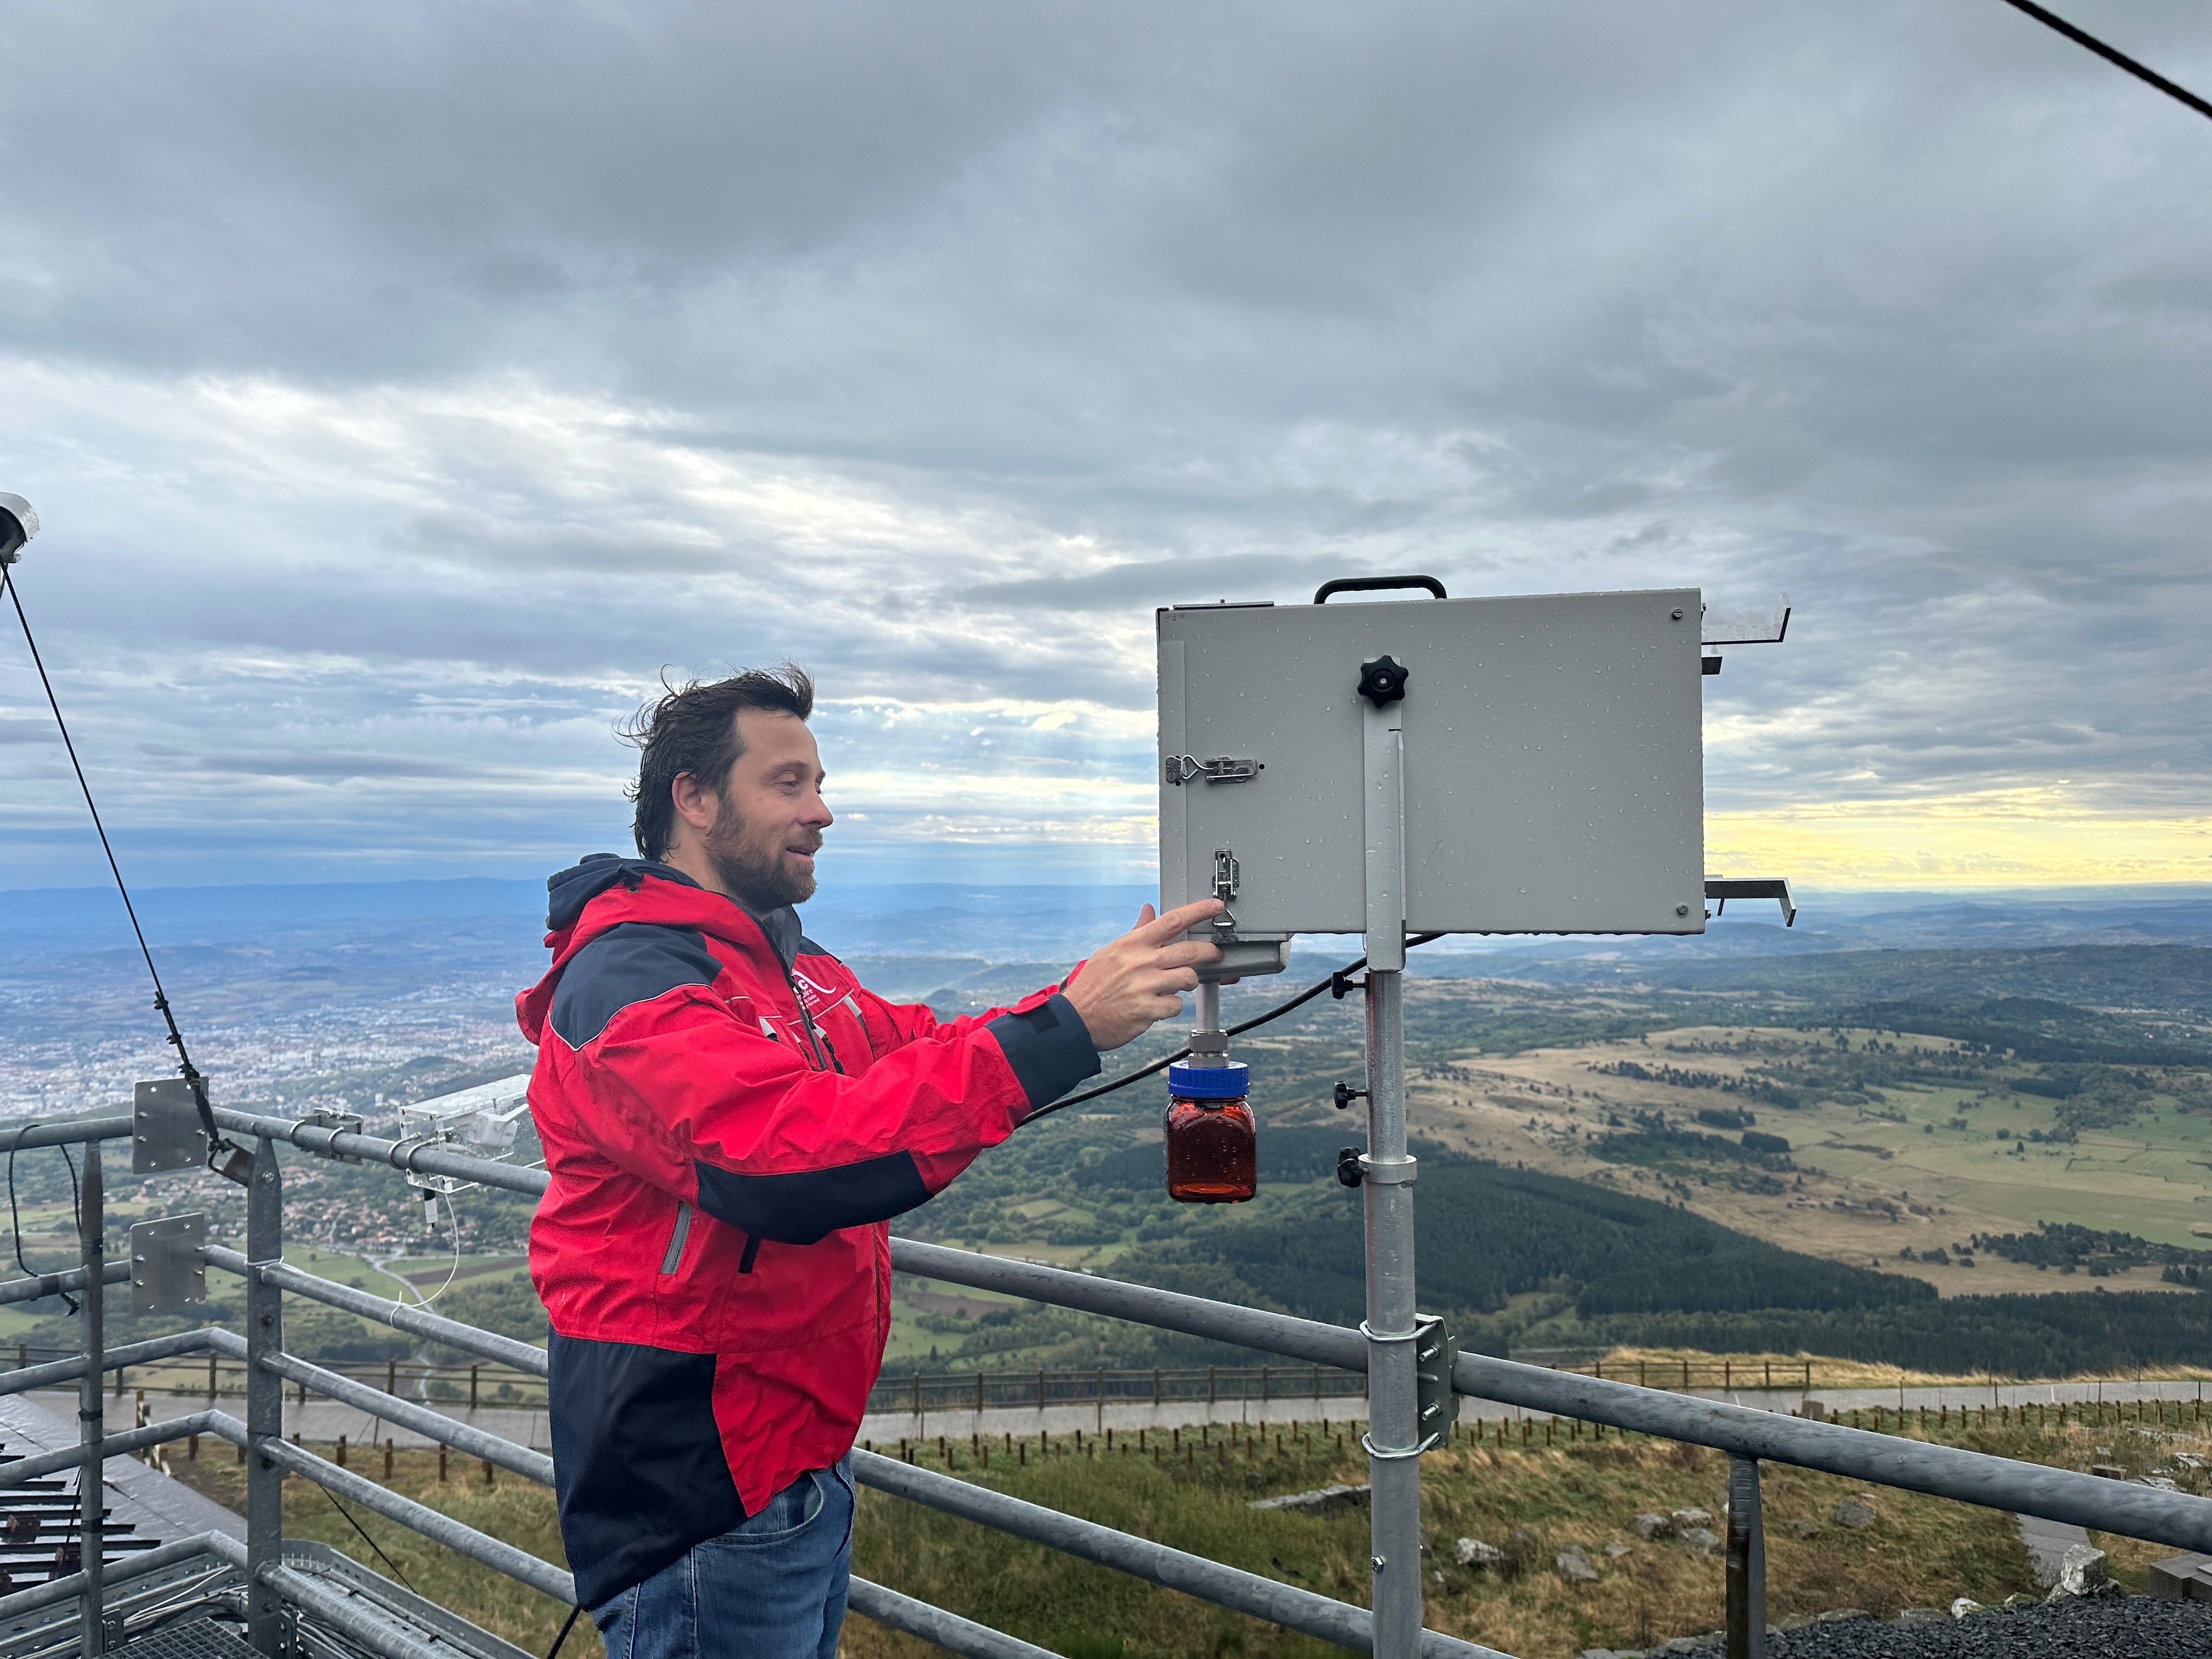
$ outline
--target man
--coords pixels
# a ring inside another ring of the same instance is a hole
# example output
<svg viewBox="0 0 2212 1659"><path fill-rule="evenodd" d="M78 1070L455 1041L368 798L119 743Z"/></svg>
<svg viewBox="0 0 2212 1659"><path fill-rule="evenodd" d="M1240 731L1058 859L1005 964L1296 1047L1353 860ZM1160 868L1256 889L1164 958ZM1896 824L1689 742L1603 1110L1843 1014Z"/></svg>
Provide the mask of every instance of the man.
<svg viewBox="0 0 2212 1659"><path fill-rule="evenodd" d="M1036 1110L1099 1069L1098 1057L1175 1013L1216 947L1182 936L1219 908L1212 900L1153 918L1094 953L1067 981L1000 1012L941 1023L927 1007L886 1003L802 933L793 908L815 891L815 859L828 826L807 677L788 666L671 692L637 732L636 860L598 854L549 881L551 971L517 1000L520 1023L539 1052L529 1097L551 1180L531 1231L531 1273L552 1319L550 1423L562 1536L582 1605L592 1609L613 1659L681 1659L704 1652L772 1659L834 1659L844 1607L854 1498L848 1458L890 1322L888 1219L920 1205Z"/></svg>

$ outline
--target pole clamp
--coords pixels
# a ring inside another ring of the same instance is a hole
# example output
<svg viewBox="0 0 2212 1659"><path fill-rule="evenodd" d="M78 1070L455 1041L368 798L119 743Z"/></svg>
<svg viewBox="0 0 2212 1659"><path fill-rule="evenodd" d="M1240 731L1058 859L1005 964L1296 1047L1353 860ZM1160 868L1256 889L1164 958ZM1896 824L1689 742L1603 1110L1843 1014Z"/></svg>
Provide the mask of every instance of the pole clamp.
<svg viewBox="0 0 2212 1659"><path fill-rule="evenodd" d="M1409 1155L1402 1158L1377 1160L1369 1154L1362 1154L1358 1161L1363 1181L1381 1184L1412 1184L1417 1180L1418 1159Z"/></svg>
<svg viewBox="0 0 2212 1659"><path fill-rule="evenodd" d="M1369 1434L1362 1433L1359 1443L1370 1458L1386 1461L1417 1458L1442 1443L1442 1434L1430 1434L1411 1449L1387 1449L1376 1446Z"/></svg>

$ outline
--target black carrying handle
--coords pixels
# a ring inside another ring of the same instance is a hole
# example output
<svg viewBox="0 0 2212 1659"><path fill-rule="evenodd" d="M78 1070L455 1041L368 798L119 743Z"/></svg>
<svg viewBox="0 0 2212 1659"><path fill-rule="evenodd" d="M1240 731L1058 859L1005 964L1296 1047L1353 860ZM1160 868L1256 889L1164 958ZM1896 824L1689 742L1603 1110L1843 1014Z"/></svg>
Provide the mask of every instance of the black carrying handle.
<svg viewBox="0 0 2212 1659"><path fill-rule="evenodd" d="M1314 601L1316 605L1324 604L1332 595L1342 592L1423 588L1439 599L1449 598L1443 585L1437 578L1422 574L1396 576L1371 576L1334 579L1322 584L1316 591Z"/></svg>

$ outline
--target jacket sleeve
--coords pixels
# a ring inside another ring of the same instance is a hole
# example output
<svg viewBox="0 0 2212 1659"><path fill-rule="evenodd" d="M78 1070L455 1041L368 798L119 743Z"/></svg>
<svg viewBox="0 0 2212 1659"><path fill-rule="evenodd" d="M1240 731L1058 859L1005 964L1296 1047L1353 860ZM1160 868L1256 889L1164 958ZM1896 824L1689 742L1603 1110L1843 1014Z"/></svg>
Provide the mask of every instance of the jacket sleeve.
<svg viewBox="0 0 2212 1659"><path fill-rule="evenodd" d="M893 1035L890 1047L895 1048L914 1042L934 1038L948 1032L990 1025L1010 1014L1029 1010L1057 996L1064 1002L1063 992L1083 970L1080 962L1062 981L1030 994L1010 1008L995 1008L981 1014L961 1016L951 1021L941 1020L927 1004L894 1004L860 987L854 994L857 1000L866 1004L867 1011L863 1021L872 1032L886 1027ZM1062 1085L1051 1098L1066 1091L1079 1078ZM1033 1101L1031 1109L1048 1101ZM1090 1076L1098 1068L1095 1066L1081 1076Z"/></svg>
<svg viewBox="0 0 2212 1659"><path fill-rule="evenodd" d="M915 1207L947 1185L983 1148L1004 1139L1027 1114L1099 1069L1097 1054L1079 1014L1056 991L984 1020L957 1022L914 1038L856 1078L811 1066L806 1054L763 1031L747 1000L718 998L702 982L687 982L620 1007L571 1052L588 1106L580 1129L614 1164L750 1235L787 1243L813 1243L837 1229L882 1221Z"/></svg>

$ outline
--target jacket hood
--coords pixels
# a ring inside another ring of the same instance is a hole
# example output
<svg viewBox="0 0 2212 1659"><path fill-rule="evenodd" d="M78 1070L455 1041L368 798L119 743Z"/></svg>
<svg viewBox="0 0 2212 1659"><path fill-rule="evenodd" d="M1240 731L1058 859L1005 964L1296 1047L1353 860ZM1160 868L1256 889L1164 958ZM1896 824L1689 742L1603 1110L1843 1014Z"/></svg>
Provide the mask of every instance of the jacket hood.
<svg viewBox="0 0 2212 1659"><path fill-rule="evenodd" d="M763 941L789 971L801 943L801 928L795 910L788 905L759 916L726 896L708 890L673 866L660 861L596 853L548 878L547 945L555 957L544 980L516 999L519 1020L530 1041L538 1042L553 988L567 960L592 938L625 922L691 927L757 951Z"/></svg>

